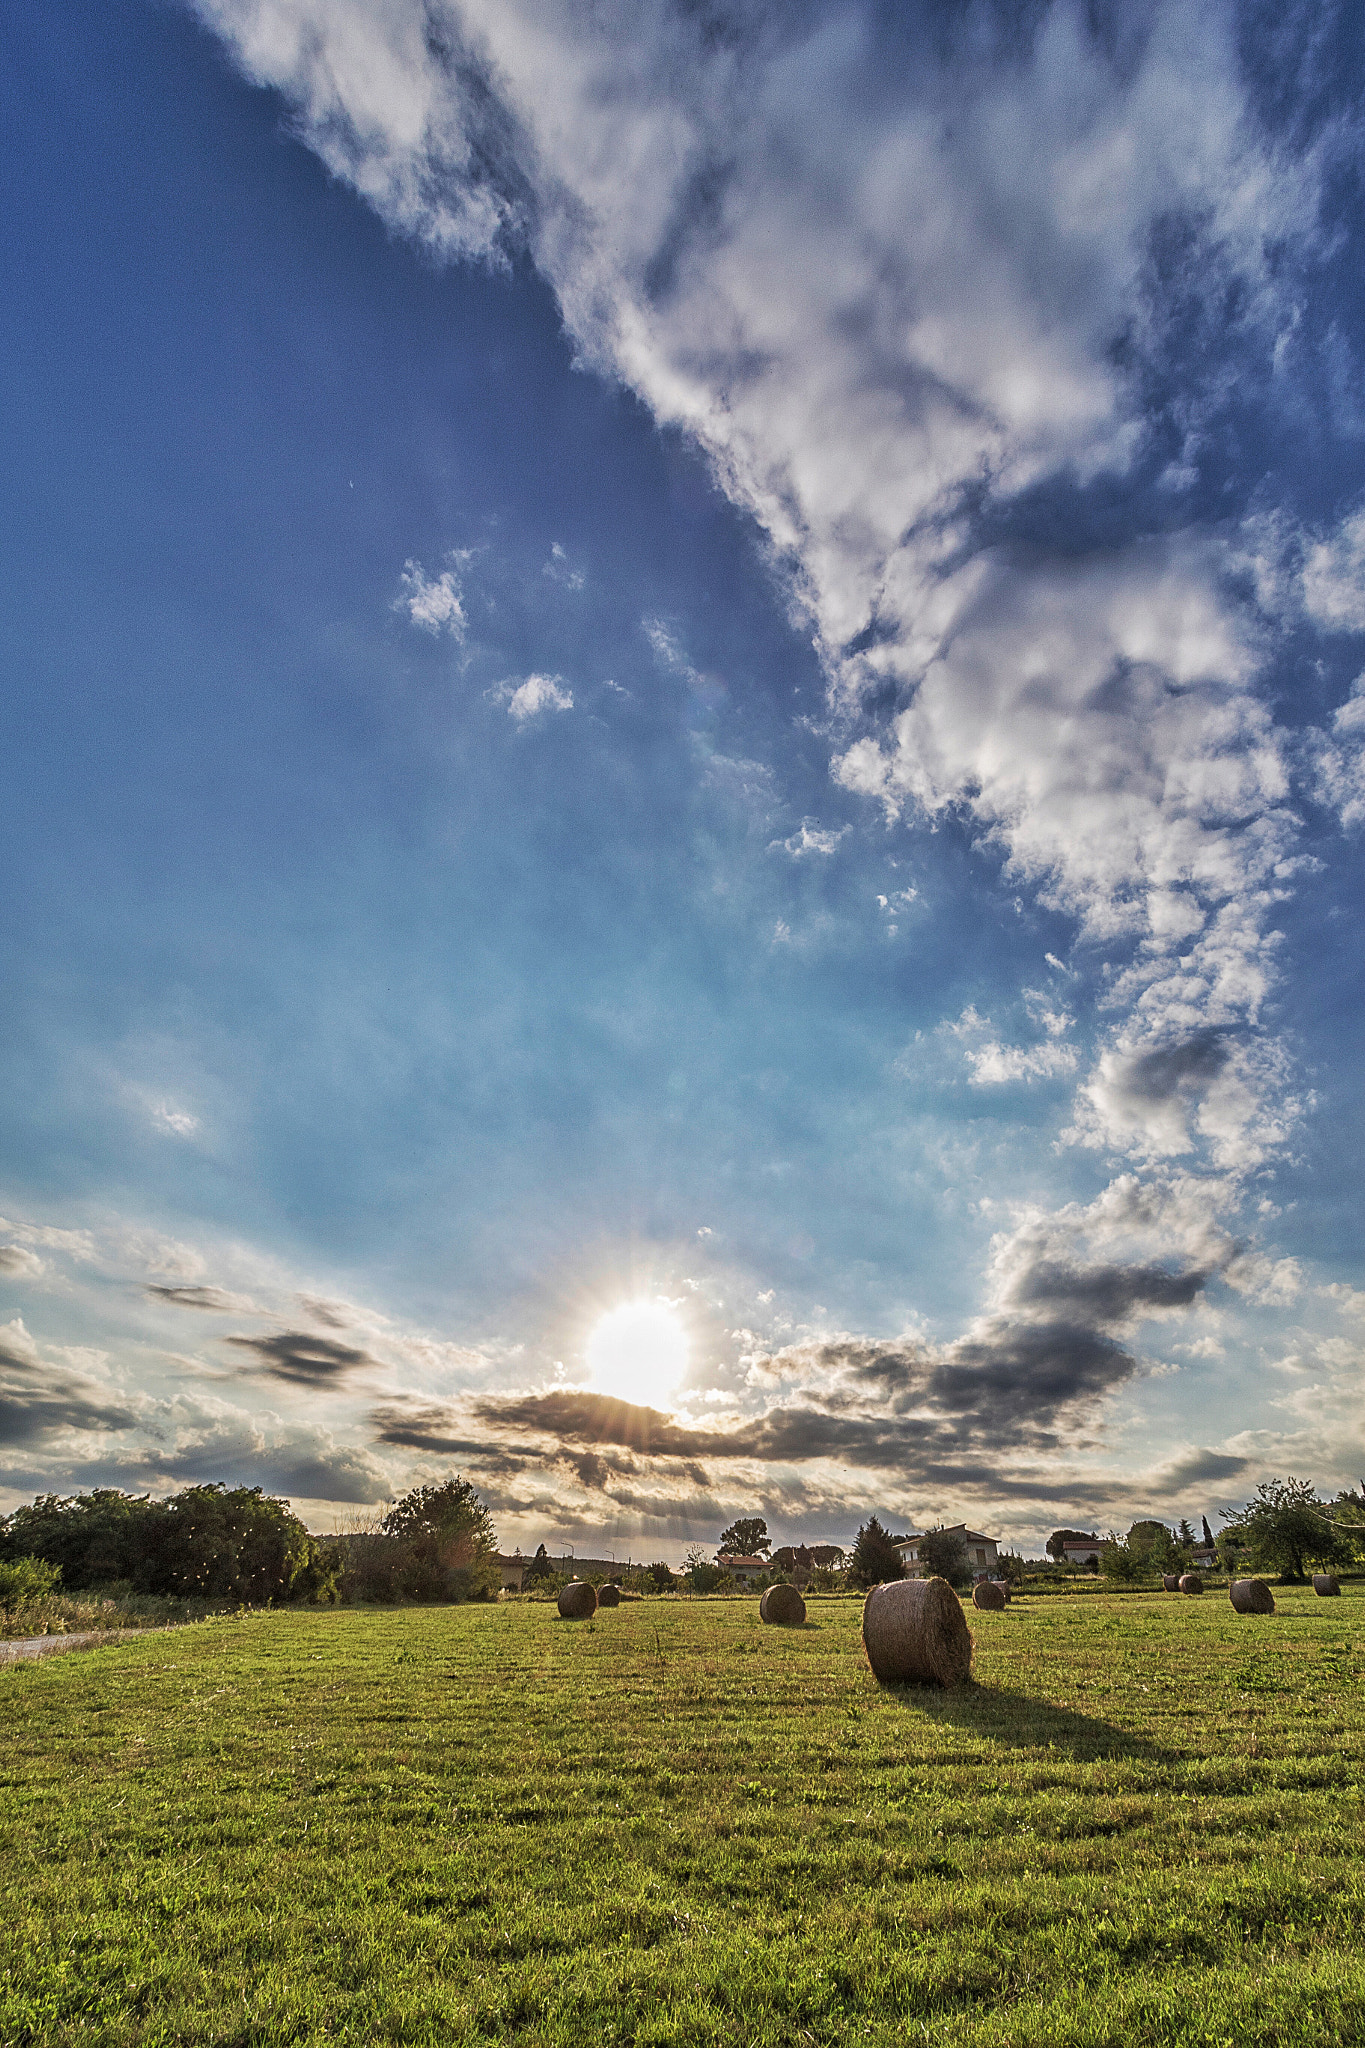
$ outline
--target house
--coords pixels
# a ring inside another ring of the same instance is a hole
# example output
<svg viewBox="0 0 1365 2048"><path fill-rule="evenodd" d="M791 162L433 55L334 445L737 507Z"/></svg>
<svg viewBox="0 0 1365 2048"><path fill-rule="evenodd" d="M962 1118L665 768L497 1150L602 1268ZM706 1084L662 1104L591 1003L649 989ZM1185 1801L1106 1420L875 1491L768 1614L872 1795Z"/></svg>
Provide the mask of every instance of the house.
<svg viewBox="0 0 1365 2048"><path fill-rule="evenodd" d="M518 1553L512 1557L498 1554L495 1560L499 1570L501 1590L519 1592L523 1589L524 1577L530 1561Z"/></svg>
<svg viewBox="0 0 1365 2048"><path fill-rule="evenodd" d="M760 1576L767 1574L772 1568L766 1559L756 1556L745 1556L718 1551L715 1560L717 1567L742 1583L748 1583Z"/></svg>
<svg viewBox="0 0 1365 2048"><path fill-rule="evenodd" d="M994 1574L998 1569L998 1540L966 1527L965 1522L939 1532L960 1538L965 1548L967 1565L973 1574ZM920 1532L893 1539L893 1546L902 1558L908 1578L924 1577L925 1569L919 1558L919 1546L928 1532Z"/></svg>
<svg viewBox="0 0 1365 2048"><path fill-rule="evenodd" d="M1061 1562L1081 1567L1098 1567L1104 1542L1097 1535L1084 1538L1069 1538L1061 1544Z"/></svg>

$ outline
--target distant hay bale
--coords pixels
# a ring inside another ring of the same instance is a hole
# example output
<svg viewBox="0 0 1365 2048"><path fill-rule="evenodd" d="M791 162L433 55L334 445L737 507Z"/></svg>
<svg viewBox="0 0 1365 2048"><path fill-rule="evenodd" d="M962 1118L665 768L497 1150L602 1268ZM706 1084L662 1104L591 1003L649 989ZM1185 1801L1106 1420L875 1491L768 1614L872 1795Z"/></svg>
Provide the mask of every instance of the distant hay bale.
<svg viewBox="0 0 1365 2048"><path fill-rule="evenodd" d="M1180 1590L1180 1576L1176 1574L1162 1574L1162 1589L1168 1592L1174 1592Z"/></svg>
<svg viewBox="0 0 1365 2048"><path fill-rule="evenodd" d="M1257 1614L1266 1615L1275 1613L1275 1601L1270 1588L1264 1580L1253 1578L1232 1581L1229 1588L1229 1597L1234 1610L1240 1614Z"/></svg>
<svg viewBox="0 0 1365 2048"><path fill-rule="evenodd" d="M1197 1573L1186 1573L1179 1576L1177 1583L1179 1592L1189 1595L1202 1595L1205 1589L1204 1581L1201 1575Z"/></svg>
<svg viewBox="0 0 1365 2048"><path fill-rule="evenodd" d="M959 1686L970 1677L973 1644L960 1600L947 1581L939 1576L921 1580L907 1579L873 1586L864 1603L862 1629L864 1646L872 1672L880 1683L934 1684L945 1687Z"/></svg>
<svg viewBox="0 0 1365 2048"><path fill-rule="evenodd" d="M972 1596L974 1606L979 1610L992 1611L1003 1611L1006 1605L1006 1595L1000 1586L990 1581L981 1581L974 1586Z"/></svg>
<svg viewBox="0 0 1365 2048"><path fill-rule="evenodd" d="M1005 1603L1009 1604L1012 1598L1012 1589L1008 1581L1003 1579L994 1579L989 1582L998 1588L1003 1595Z"/></svg>
<svg viewBox="0 0 1365 2048"><path fill-rule="evenodd" d="M1313 1573L1312 1582L1314 1593L1321 1597L1340 1597L1341 1589L1337 1576L1332 1572Z"/></svg>
<svg viewBox="0 0 1365 2048"><path fill-rule="evenodd" d="M563 1588L558 1597L558 1611L561 1617L574 1620L590 1618L595 1614L599 1603L596 1589L590 1583L574 1580Z"/></svg>
<svg viewBox="0 0 1365 2048"><path fill-rule="evenodd" d="M777 1625L795 1626L805 1623L807 1611L805 1603L797 1589L791 1584L777 1584L767 1588L761 1597L759 1610L761 1622Z"/></svg>
<svg viewBox="0 0 1365 2048"><path fill-rule="evenodd" d="M619 1606L621 1598L620 1588L613 1583L608 1582L597 1588L597 1604L599 1608L614 1608Z"/></svg>

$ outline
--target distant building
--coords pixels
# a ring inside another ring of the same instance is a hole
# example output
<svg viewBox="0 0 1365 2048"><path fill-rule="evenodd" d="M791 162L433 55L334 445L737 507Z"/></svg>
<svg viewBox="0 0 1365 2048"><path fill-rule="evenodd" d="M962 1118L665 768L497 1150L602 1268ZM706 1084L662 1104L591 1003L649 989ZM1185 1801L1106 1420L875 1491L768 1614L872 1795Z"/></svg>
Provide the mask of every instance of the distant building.
<svg viewBox="0 0 1365 2048"><path fill-rule="evenodd" d="M715 1560L717 1567L742 1583L747 1583L773 1569L768 1561L762 1557L741 1555L718 1551Z"/></svg>
<svg viewBox="0 0 1365 2048"><path fill-rule="evenodd" d="M1098 1566L1104 1542L1097 1535L1083 1538L1069 1538L1060 1545L1062 1556L1060 1561L1082 1567Z"/></svg>
<svg viewBox="0 0 1365 2048"><path fill-rule="evenodd" d="M968 1567L975 1574L990 1574L998 1569L998 1540L959 1524L940 1532L946 1535L959 1537L963 1542ZM900 1555L905 1566L907 1577L916 1578L924 1576L925 1568L919 1557L919 1546L929 1532L918 1532L894 1539L893 1546Z"/></svg>

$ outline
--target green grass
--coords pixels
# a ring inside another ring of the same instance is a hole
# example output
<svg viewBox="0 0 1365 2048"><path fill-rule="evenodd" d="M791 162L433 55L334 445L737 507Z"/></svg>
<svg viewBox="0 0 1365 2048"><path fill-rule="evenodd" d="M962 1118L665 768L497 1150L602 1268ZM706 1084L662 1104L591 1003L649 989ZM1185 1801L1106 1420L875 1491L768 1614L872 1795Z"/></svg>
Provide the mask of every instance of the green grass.
<svg viewBox="0 0 1365 2048"><path fill-rule="evenodd" d="M804 1631L761 1629L752 1602L649 1600L570 1626L546 1606L275 1614L219 1621L0 1673L0 2043L26 2043L677 2043L1208 2044L1365 2042L1365 1599L1355 1590L1336 1602L1283 1593L1274 1619L1238 1619L1223 1599L1096 1595L1018 1602L1004 1615L973 1615L980 1685L954 1696L878 1690L861 1660L855 1601L816 1602Z"/></svg>

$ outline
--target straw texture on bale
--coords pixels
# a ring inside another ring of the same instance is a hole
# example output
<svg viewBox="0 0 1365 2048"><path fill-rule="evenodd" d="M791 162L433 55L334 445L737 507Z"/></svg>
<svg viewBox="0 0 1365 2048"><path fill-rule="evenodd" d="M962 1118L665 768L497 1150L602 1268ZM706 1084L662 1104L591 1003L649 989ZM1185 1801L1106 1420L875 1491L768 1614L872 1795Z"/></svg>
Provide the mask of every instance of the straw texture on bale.
<svg viewBox="0 0 1365 2048"><path fill-rule="evenodd" d="M865 1650L874 1675L882 1683L934 1684L948 1688L964 1683L970 1676L973 1644L960 1600L947 1581L938 1576L922 1580L897 1580L872 1587L864 1604L862 1630Z"/></svg>
<svg viewBox="0 0 1365 2048"><path fill-rule="evenodd" d="M1205 1589L1203 1578L1197 1573L1187 1573L1180 1576L1178 1580L1178 1590L1183 1594L1201 1595Z"/></svg>
<svg viewBox="0 0 1365 2048"><path fill-rule="evenodd" d="M599 1608L614 1608L620 1605L621 1596L620 1589L612 1583L607 1583L597 1588L597 1603Z"/></svg>
<svg viewBox="0 0 1365 2048"><path fill-rule="evenodd" d="M1275 1613L1275 1601L1269 1586L1264 1580L1254 1578L1232 1581L1229 1590L1230 1603L1239 1614L1259 1614L1266 1615Z"/></svg>
<svg viewBox="0 0 1365 2048"><path fill-rule="evenodd" d="M1180 1576L1176 1574L1162 1574L1162 1589L1168 1592L1178 1591L1180 1586Z"/></svg>
<svg viewBox="0 0 1365 2048"><path fill-rule="evenodd" d="M974 1606L981 1610L1002 1611L1006 1604L1006 1597L1002 1589L991 1581L982 1581L974 1586L972 1596Z"/></svg>
<svg viewBox="0 0 1365 2048"><path fill-rule="evenodd" d="M1007 1605L1012 1600L1012 1589L1008 1581L1000 1579L989 1582L1000 1590Z"/></svg>
<svg viewBox="0 0 1365 2048"><path fill-rule="evenodd" d="M1312 1582L1314 1593L1321 1597L1335 1597L1340 1595L1341 1590L1338 1578L1334 1573L1313 1573Z"/></svg>
<svg viewBox="0 0 1365 2048"><path fill-rule="evenodd" d="M790 1626L803 1624L806 1619L806 1607L803 1599L794 1586L787 1584L777 1584L765 1590L760 1601L760 1619L765 1623Z"/></svg>
<svg viewBox="0 0 1365 2048"><path fill-rule="evenodd" d="M557 1603L560 1616L567 1619L580 1619L591 1618L596 1612L599 1603L596 1589L589 1583L574 1580L564 1587L559 1594Z"/></svg>

